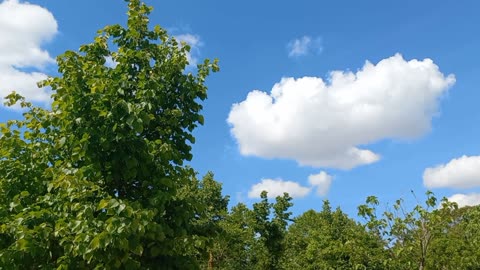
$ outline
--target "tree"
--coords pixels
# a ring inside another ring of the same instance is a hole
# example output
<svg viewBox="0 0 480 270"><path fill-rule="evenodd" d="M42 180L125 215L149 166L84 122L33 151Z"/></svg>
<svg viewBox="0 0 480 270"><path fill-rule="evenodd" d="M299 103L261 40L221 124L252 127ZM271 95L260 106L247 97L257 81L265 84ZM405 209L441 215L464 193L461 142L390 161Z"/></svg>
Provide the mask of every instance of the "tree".
<svg viewBox="0 0 480 270"><path fill-rule="evenodd" d="M439 214L442 220L446 221L442 231L438 236L433 239L430 248L431 255L426 262L427 269L478 269L480 266L480 237L478 233L480 230L480 206L468 207L461 208L451 207L443 207L439 210Z"/></svg>
<svg viewBox="0 0 480 270"><path fill-rule="evenodd" d="M265 248L265 252L259 261L258 269L263 269L267 270L280 269L280 260L283 255L284 249L284 239L288 223L290 220L291 212L288 212L289 208L293 205L291 202L292 198L286 193L282 196L278 196L275 203L269 203L266 190L261 193L261 201L257 203L253 204L254 224L254 230L259 237L258 239ZM271 215L273 209L273 218Z"/></svg>
<svg viewBox="0 0 480 270"><path fill-rule="evenodd" d="M226 219L228 212L227 208L230 197L222 195L222 185L218 182L214 180L214 173L208 172L201 181L194 178L189 184L180 188L177 197L191 205L196 206L191 210L195 213L190 222L191 226L190 230L195 248L196 255L201 265L208 265L213 246L217 239L221 237L223 230L220 223Z"/></svg>
<svg viewBox="0 0 480 270"><path fill-rule="evenodd" d="M367 232L364 227L350 218L338 208L333 212L328 201L324 201L322 211L318 212L311 210L305 212L294 219L294 223L289 228L286 237L286 251L282 261L283 269L303 269L307 270L322 269L382 269L385 252L380 238Z"/></svg>
<svg viewBox="0 0 480 270"><path fill-rule="evenodd" d="M160 262L163 269L182 269L195 268L197 262L194 241L206 241L196 237L192 230L192 219L204 205L188 196L177 196L181 187L189 184L195 176L193 169L183 166L183 162L192 158L190 144L194 142L193 129L203 122L200 101L206 98L205 80L211 71L218 71L217 62L206 61L199 65L196 74L186 73L188 44L179 44L158 26L150 31L148 15L152 9L138 0L129 0L127 27L114 25L103 28L92 43L80 47L79 52L68 51L56 58L61 76L49 78L38 85L52 88L52 109L37 108L15 93L7 97L8 105L18 104L26 109L23 120L11 120L0 125L0 264L8 268L105 269L115 268L134 269L157 269ZM104 65L109 56L118 64L114 68Z"/></svg>
<svg viewBox="0 0 480 270"><path fill-rule="evenodd" d="M239 204L232 208L228 216L220 223L223 231L219 238L216 241L213 251L214 260L216 269L257 269L262 270L281 269L280 260L284 254L285 244L284 239L287 229L288 222L291 221L289 209L292 205L290 196L286 193L282 196L277 196L275 203L268 202L267 191L261 192L261 201L253 204L253 209L249 209L245 204Z"/></svg>
<svg viewBox="0 0 480 270"><path fill-rule="evenodd" d="M255 237L255 232L253 228L254 222L252 212L245 204L239 203L231 209L225 219L220 222L220 225L222 229L221 233L214 241L214 245L212 250L213 264L213 269L222 269L226 270L235 269L255 269L258 261L257 255L262 247L258 243Z"/></svg>
<svg viewBox="0 0 480 270"><path fill-rule="evenodd" d="M419 203L410 211L406 211L402 200L396 200L393 211L387 210L379 218L376 213L376 208L380 202L373 195L367 199L367 204L359 206L359 215L367 219L366 228L383 238L385 247L389 252L389 256L385 262L387 269L412 269L416 267L421 270L426 269L471 269L478 268L479 264L468 264L468 267L461 267L460 258L467 255L470 259L472 255L472 245L467 249L465 244L459 244L467 239L475 239L468 229L473 223L467 221L478 217L473 212L468 215L463 215L456 203L449 202L445 197L439 207L436 198L432 192L428 191L424 206ZM469 250L468 254L462 254L461 250ZM478 246L473 240L473 248Z"/></svg>

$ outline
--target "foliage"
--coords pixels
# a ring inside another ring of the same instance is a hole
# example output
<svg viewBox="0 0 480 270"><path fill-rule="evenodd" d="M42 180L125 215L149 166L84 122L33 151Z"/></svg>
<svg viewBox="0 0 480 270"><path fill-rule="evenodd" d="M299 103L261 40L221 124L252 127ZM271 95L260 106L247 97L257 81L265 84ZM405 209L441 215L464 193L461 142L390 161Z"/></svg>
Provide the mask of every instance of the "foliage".
<svg viewBox="0 0 480 270"><path fill-rule="evenodd" d="M385 262L387 269L412 269L418 267L418 269L466 269L478 267L478 261L474 259L471 264L464 264L466 255L461 253L470 245L468 257L472 258L472 248L478 247L478 242L473 241L468 244L463 243L467 235L465 225L472 226L472 223L466 221L477 217L474 210L459 209L456 203L450 202L444 198L440 206L432 192L426 192L427 198L424 206L418 204L410 211L406 210L402 200L397 200L392 211L385 211L379 219L376 213L376 207L379 203L375 196L367 198L367 204L359 206L359 215L367 220L366 227L384 240L385 247L389 252L389 256ZM451 256L456 253L457 263ZM469 239L476 240L475 236L469 235Z"/></svg>
<svg viewBox="0 0 480 270"><path fill-rule="evenodd" d="M286 239L287 245L287 250L283 260L283 264L285 269L359 269L382 269L385 252L381 243L381 239L370 233L364 230L363 226L351 219L338 208L333 212L328 201L324 201L322 212L317 212L313 210L307 211L295 219L293 224L289 227Z"/></svg>
<svg viewBox="0 0 480 270"><path fill-rule="evenodd" d="M268 202L267 191L261 192L261 201L253 204L253 209L249 209L243 204L239 204L232 209L224 221L220 223L223 229L223 233L217 238L213 251L215 269L281 269L280 261L284 253L285 245L284 239L291 214L288 210L292 205L291 200L293 199L286 193L282 196L277 197L275 203Z"/></svg>
<svg viewBox="0 0 480 270"><path fill-rule="evenodd" d="M180 269L195 268L197 248L206 245L207 238L198 238L200 221L191 222L199 215L203 219L209 218L202 201L178 192L196 176L193 169L183 166L183 161L192 159L190 143L194 142L193 129L204 121L199 111L203 108L198 102L206 98L205 80L211 71L218 71L217 63L206 61L199 65L197 74L186 73L188 45L181 45L158 26L152 30L148 28L150 8L138 0L129 0L127 28L117 25L108 26L99 32L93 43L79 47L79 52L67 51L56 59L61 76L47 79L38 85L53 89L51 110L35 107L13 92L8 98L8 105L19 104L27 110L22 120L12 120L0 125L0 264L8 269L28 268L37 269L105 269L114 268L137 269L156 269L160 260L164 269ZM117 63L114 68L105 65L107 56Z"/></svg>
<svg viewBox="0 0 480 270"><path fill-rule="evenodd" d="M449 221L443 228L442 233L432 240L430 251L431 254L426 263L428 269L478 269L480 265L480 236L478 233L480 230L480 206L473 207L453 208L442 208L440 213L443 220Z"/></svg>
<svg viewBox="0 0 480 270"><path fill-rule="evenodd" d="M205 175L201 181L194 178L189 184L180 188L176 198L183 202L189 202L189 205L196 206L191 210L195 213L190 222L191 226L190 231L195 248L192 252L196 252L197 259L201 261L205 261L209 252L211 249L215 238L219 238L223 231L220 223L227 217L227 209L229 197L222 195L222 185L214 180L214 174L210 172Z"/></svg>
<svg viewBox="0 0 480 270"><path fill-rule="evenodd" d="M310 210L291 220L288 210L292 205L288 196L278 197L275 204L269 203L265 192L259 202L253 204L252 210L242 203L234 206L225 218L219 222L222 231L214 240L210 269L417 269L476 269L480 266L479 255L480 239L478 235L480 220L480 206L459 208L456 204L443 199L440 206L432 192L428 192L425 205L419 204L407 212L402 200L396 201L392 210L377 214L377 208L380 204L377 198L373 196L367 198L367 204L359 206L359 217L365 218L366 222L362 224L350 218L338 208L332 212L329 202L325 200L321 212ZM208 265L204 259L203 265Z"/></svg>
<svg viewBox="0 0 480 270"><path fill-rule="evenodd" d="M258 253L261 248L255 238L255 232L252 225L254 223L253 216L250 209L248 209L246 205L240 203L232 208L225 220L221 221L220 225L222 229L222 234L218 237L214 239L214 243L212 251L213 261L213 269L254 269L257 262L256 254Z"/></svg>

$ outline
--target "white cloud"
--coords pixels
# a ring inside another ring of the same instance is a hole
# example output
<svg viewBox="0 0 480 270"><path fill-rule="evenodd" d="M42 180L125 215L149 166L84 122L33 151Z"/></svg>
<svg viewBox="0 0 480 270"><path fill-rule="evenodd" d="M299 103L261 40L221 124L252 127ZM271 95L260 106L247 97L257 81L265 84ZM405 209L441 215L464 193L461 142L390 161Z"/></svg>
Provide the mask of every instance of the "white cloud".
<svg viewBox="0 0 480 270"><path fill-rule="evenodd" d="M317 174L309 175L308 180L311 186L315 187L317 195L321 196L325 196L328 192L331 185L332 180L332 176L329 175L325 172L323 171Z"/></svg>
<svg viewBox="0 0 480 270"><path fill-rule="evenodd" d="M480 205L480 194L476 193L472 193L470 194L455 194L449 197L448 198L449 201L457 203L459 207L468 206Z"/></svg>
<svg viewBox="0 0 480 270"><path fill-rule="evenodd" d="M434 167L425 169L423 176L424 185L429 188L439 188L443 187L460 188L471 188L480 186L480 156L464 156L452 160L446 164L442 164Z"/></svg>
<svg viewBox="0 0 480 270"><path fill-rule="evenodd" d="M311 175L308 176L309 187L303 186L299 183L294 181L287 181L280 179L262 179L261 182L256 184L252 186L248 194L248 198L260 198L261 191L268 191L268 197L273 198L278 196L282 196L286 192L292 197L297 198L301 198L307 196L311 190L316 188L316 193L320 196L324 196L328 193L333 177L322 170L320 173Z"/></svg>
<svg viewBox="0 0 480 270"><path fill-rule="evenodd" d="M253 185L248 193L248 198L260 198L261 191L268 191L268 198L274 198L278 196L282 196L284 192L287 192L291 197L296 198L301 198L306 196L310 192L311 188L302 186L298 183L293 181L285 181L281 179L262 179L260 183Z"/></svg>
<svg viewBox="0 0 480 270"><path fill-rule="evenodd" d="M190 67L195 67L198 63L200 52L200 48L203 44L200 39L201 38L197 35L189 34L183 34L179 35L175 35L174 38L179 42L184 42L190 46L190 51L186 56Z"/></svg>
<svg viewBox="0 0 480 270"><path fill-rule="evenodd" d="M36 83L44 79L48 76L40 71L48 64L54 63L54 61L46 50L42 49L41 45L45 42L50 41L57 32L57 23L53 15L46 9L37 5L26 3L22 3L16 0L7 0L0 3L0 101L7 95L14 90L24 96L29 100L35 102L47 102L51 99L47 90L38 88ZM35 71L25 71L26 67L29 70L37 70Z"/></svg>
<svg viewBox="0 0 480 270"><path fill-rule="evenodd" d="M302 37L291 41L287 44L287 48L289 51L289 57L297 57L306 55L310 53L320 53L323 49L322 45L321 38L313 38L309 36L304 36Z"/></svg>
<svg viewBox="0 0 480 270"><path fill-rule="evenodd" d="M374 65L367 61L362 69L356 72L332 71L326 82L319 77L284 78L274 85L270 93L255 90L250 92L244 101L233 105L227 120L231 127L231 133L238 143L241 154L270 158L285 158L295 160L302 165L348 169L361 165L376 162L381 156L371 151L360 147L386 138L409 139L417 138L430 130L432 117L436 114L440 98L455 81L454 75L444 76L431 59L405 61L401 55L397 54Z"/></svg>

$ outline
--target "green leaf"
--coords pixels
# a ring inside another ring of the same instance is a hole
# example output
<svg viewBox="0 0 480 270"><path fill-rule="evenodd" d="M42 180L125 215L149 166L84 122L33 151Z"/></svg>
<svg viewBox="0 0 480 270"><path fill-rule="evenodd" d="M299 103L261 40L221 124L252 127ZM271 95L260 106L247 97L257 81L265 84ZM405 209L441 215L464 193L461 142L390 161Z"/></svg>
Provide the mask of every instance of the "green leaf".
<svg viewBox="0 0 480 270"><path fill-rule="evenodd" d="M63 137L59 139L58 147L63 147L65 145L66 139L67 138Z"/></svg>
<svg viewBox="0 0 480 270"><path fill-rule="evenodd" d="M103 201L102 199L98 205L97 210L105 209L109 204L109 200L103 199Z"/></svg>
<svg viewBox="0 0 480 270"><path fill-rule="evenodd" d="M141 256L143 253L143 247L140 245L138 245L138 247L137 245L133 251L134 254Z"/></svg>
<svg viewBox="0 0 480 270"><path fill-rule="evenodd" d="M143 123L141 119L136 119L138 120L133 123L133 128L135 131L135 132L139 133L143 132Z"/></svg>
<svg viewBox="0 0 480 270"><path fill-rule="evenodd" d="M90 248L94 250L99 248L100 246L100 240L98 236L96 236L92 241L90 244Z"/></svg>

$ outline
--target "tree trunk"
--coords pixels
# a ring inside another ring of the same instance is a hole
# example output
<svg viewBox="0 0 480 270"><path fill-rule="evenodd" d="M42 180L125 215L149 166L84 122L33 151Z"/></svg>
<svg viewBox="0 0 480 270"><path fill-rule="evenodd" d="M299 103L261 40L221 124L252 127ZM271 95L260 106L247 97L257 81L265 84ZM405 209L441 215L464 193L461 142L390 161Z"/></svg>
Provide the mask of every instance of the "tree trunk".
<svg viewBox="0 0 480 270"><path fill-rule="evenodd" d="M212 251L209 251L209 257L208 266L208 270L213 270L214 268L214 260Z"/></svg>

